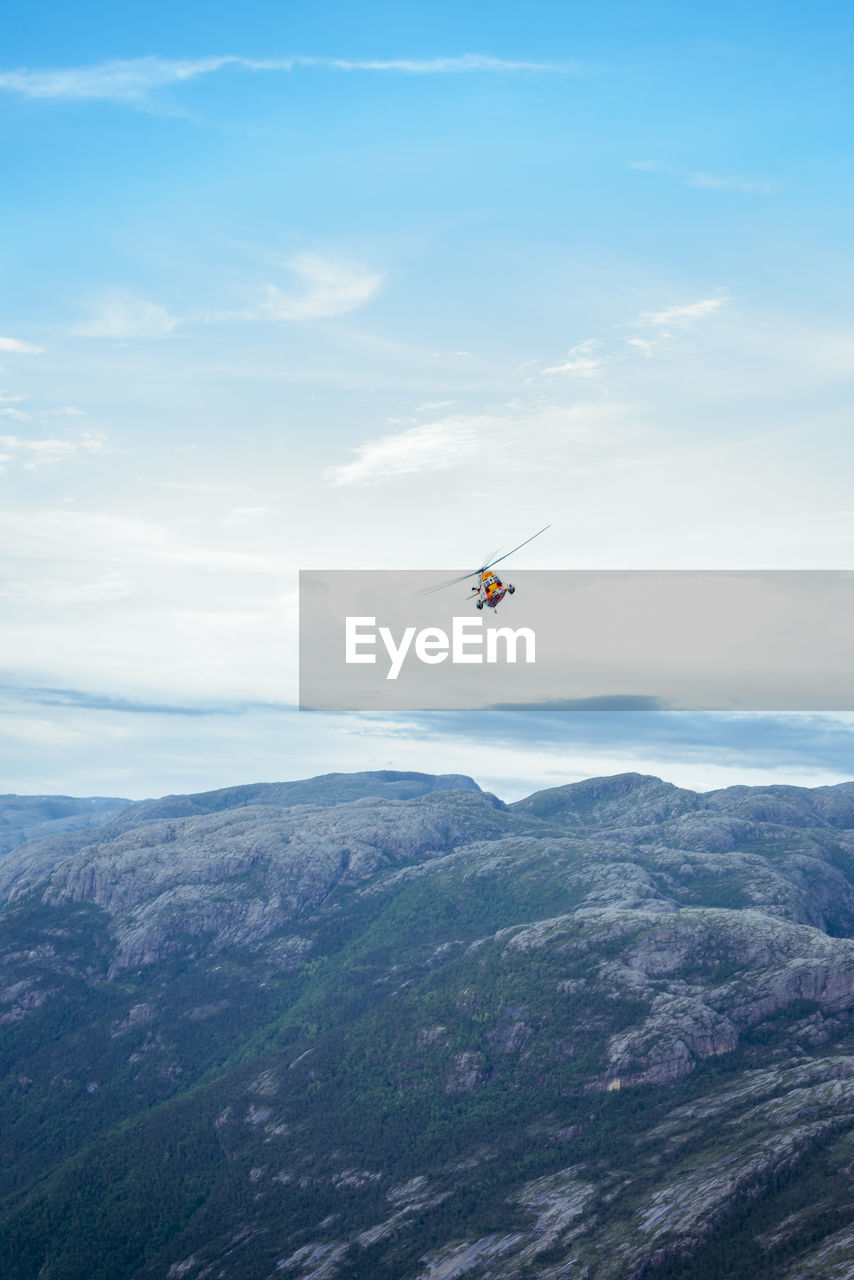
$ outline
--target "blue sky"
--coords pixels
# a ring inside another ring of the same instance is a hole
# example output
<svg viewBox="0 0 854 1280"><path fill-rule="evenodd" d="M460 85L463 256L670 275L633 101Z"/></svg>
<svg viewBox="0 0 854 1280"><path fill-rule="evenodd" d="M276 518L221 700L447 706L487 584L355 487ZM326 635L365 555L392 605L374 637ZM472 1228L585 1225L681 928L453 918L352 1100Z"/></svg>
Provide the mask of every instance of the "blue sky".
<svg viewBox="0 0 854 1280"><path fill-rule="evenodd" d="M618 4L256 4L236 8L217 4L21 6L5 33L0 80L0 417L3 652L7 790L147 794L353 767L456 768L510 786L637 766L698 786L728 780L830 781L846 776L847 720L764 722L748 735L740 722L684 720L665 743L635 716L562 721L566 752L557 751L555 721L466 732L464 725L310 720L296 715L296 571L301 567L459 567L551 520L552 528L518 568L854 568L851 407L852 323L850 72L853 21L849 6ZM45 702L43 688L72 690L71 700Z"/></svg>

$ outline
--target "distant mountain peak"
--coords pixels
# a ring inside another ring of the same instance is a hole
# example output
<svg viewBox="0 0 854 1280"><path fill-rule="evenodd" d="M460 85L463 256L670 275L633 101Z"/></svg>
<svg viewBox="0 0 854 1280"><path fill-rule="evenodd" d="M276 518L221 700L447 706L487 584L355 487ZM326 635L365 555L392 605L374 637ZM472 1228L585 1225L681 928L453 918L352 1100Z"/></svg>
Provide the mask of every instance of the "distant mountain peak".
<svg viewBox="0 0 854 1280"><path fill-rule="evenodd" d="M136 803L117 816L117 824L127 826L154 819L190 817L253 805L288 807L311 805L326 807L366 798L406 800L436 792L460 790L481 793L481 788L470 776L455 774L440 775L408 771L380 770L349 773L331 773L300 780L270 783L253 783L197 793L169 795Z"/></svg>
<svg viewBox="0 0 854 1280"><path fill-rule="evenodd" d="M573 813L587 821L602 817L612 822L622 808L631 809L635 821L645 814L651 821L695 809L699 799L696 792L680 788L657 777L634 772L621 774L591 778L538 792L517 803L516 810L541 817L547 817Z"/></svg>

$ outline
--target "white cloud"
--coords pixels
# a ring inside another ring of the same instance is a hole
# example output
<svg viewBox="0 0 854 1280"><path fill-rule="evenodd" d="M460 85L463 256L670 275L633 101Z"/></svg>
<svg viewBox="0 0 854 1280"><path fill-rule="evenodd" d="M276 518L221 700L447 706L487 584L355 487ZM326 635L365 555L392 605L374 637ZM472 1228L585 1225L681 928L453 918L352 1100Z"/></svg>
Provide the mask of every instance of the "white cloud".
<svg viewBox="0 0 854 1280"><path fill-rule="evenodd" d="M0 352L15 354L42 354L43 348L35 345L15 338L7 337L0 337Z"/></svg>
<svg viewBox="0 0 854 1280"><path fill-rule="evenodd" d="M455 416L444 420L415 427L398 434L380 437L356 448L356 461L326 470L325 476L333 485L368 484L395 476L445 469L461 461L475 457L484 447L494 423L492 418Z"/></svg>
<svg viewBox="0 0 854 1280"><path fill-rule="evenodd" d="M285 267L296 278L297 287L291 294L273 284L267 284L254 303L242 309L224 309L177 313L158 303L117 291L105 295L98 300L89 318L78 323L72 331L78 336L115 339L164 337L189 324L216 324L239 322L271 321L292 322L327 318L347 313L364 305L379 289L383 276L358 264L305 252L285 262Z"/></svg>
<svg viewBox="0 0 854 1280"><path fill-rule="evenodd" d="M92 686L125 698L147 689L159 700L177 691L182 699L203 691L216 699L238 696L278 700L295 686L296 632L281 596L288 555L265 538L261 550L247 536L245 553L236 548L236 534L209 521L192 525L181 510L169 524L128 513L6 506L0 513L0 540L3 544L4 654L7 670L22 672L39 683L67 687Z"/></svg>
<svg viewBox="0 0 854 1280"><path fill-rule="evenodd" d="M439 361L463 359L467 360L474 359L473 352L466 350L461 349L448 352L438 351L432 351L428 353L427 359L431 361Z"/></svg>
<svg viewBox="0 0 854 1280"><path fill-rule="evenodd" d="M265 515L269 514L270 508L262 506L233 507L223 521L225 527L238 527L252 524Z"/></svg>
<svg viewBox="0 0 854 1280"><path fill-rule="evenodd" d="M677 348L675 337L665 326L678 330L687 328L695 322L716 314L730 299L722 294L691 303L668 307L658 311L645 311L627 327L649 329L645 336L636 335L626 339L626 345L632 354L648 359L672 354ZM576 379L592 379L600 377L607 369L613 370L619 363L619 352L612 347L604 347L599 339L588 339L570 348L565 359L542 368L526 377L525 382L530 384L545 376L569 376ZM527 361L516 368L519 373L543 363L538 359Z"/></svg>
<svg viewBox="0 0 854 1280"><path fill-rule="evenodd" d="M131 102L143 99L153 90L192 79L218 70L233 60L228 58L206 58L187 60L170 60L153 57L144 57L138 59L113 61L86 67L39 69L23 68L19 70L0 72L0 90L32 99L102 99Z"/></svg>
<svg viewBox="0 0 854 1280"><path fill-rule="evenodd" d="M649 359L653 358L667 351L669 346L669 334L664 333L655 338L648 338L634 337L627 339L627 345L637 354Z"/></svg>
<svg viewBox="0 0 854 1280"><path fill-rule="evenodd" d="M430 59L339 59L319 57L298 57L293 60L295 65L324 67L353 71L386 71L419 75L426 74L455 74L469 72L503 72L536 71L568 74L579 73L580 64L568 62L560 63L502 59L480 54L467 54L454 57L442 57ZM258 63L259 68L264 69L264 63Z"/></svg>
<svg viewBox="0 0 854 1280"><path fill-rule="evenodd" d="M237 493L245 490L246 486L241 484L223 483L215 483L199 481L154 481L152 487L199 493ZM186 446L186 449L194 449L198 446Z"/></svg>
<svg viewBox="0 0 854 1280"><path fill-rule="evenodd" d="M26 439L18 436L0 435L0 470L4 470L13 462L28 470L44 465L56 463L82 454L103 452L104 444L102 439L87 433L76 440L42 439Z"/></svg>
<svg viewBox="0 0 854 1280"><path fill-rule="evenodd" d="M50 558L60 563L75 561L102 564L108 547L110 560L114 565L183 566L198 570L235 570L241 574L256 573L267 575L281 571L281 562L275 556L237 551L227 547L189 545L165 525L133 516L49 508L39 511L30 511L23 520L20 512L0 511L0 532L8 555L37 559Z"/></svg>
<svg viewBox="0 0 854 1280"><path fill-rule="evenodd" d="M693 303L670 307L659 311L650 311L642 312L637 323L641 324L646 323L658 326L673 324L684 324L713 315L719 311L730 299L724 296L702 299Z"/></svg>
<svg viewBox="0 0 854 1280"><path fill-rule="evenodd" d="M721 190L734 190L749 193L771 194L775 189L775 183L763 180L746 179L732 175L716 175L700 172L696 172L687 176L686 180L689 186Z"/></svg>
<svg viewBox="0 0 854 1280"><path fill-rule="evenodd" d="M159 337L172 332L183 322L181 318L173 314L159 304L123 293L112 293L102 298L97 304L90 318L76 325L73 332L79 336L113 338Z"/></svg>
<svg viewBox="0 0 854 1280"><path fill-rule="evenodd" d="M125 599L133 595L135 589L133 581L127 577L111 570L98 576L77 581L66 578L39 577L19 580L10 579L0 582L0 597L11 600L18 605L23 603L37 605L43 608L67 608L82 605L99 605Z"/></svg>
<svg viewBox="0 0 854 1280"><path fill-rule="evenodd" d="M606 362L602 356L595 354L601 344L596 340L590 339L574 346L568 353L567 359L555 365L547 367L542 370L543 375L553 375L566 374L582 378L592 378L600 375Z"/></svg>
<svg viewBox="0 0 854 1280"><path fill-rule="evenodd" d="M638 171L658 173L675 177L687 186L718 190L731 190L751 194L772 194L776 188L774 183L767 180L750 178L729 174L711 174L707 172L687 170L658 161L646 160L629 162L628 168Z"/></svg>
<svg viewBox="0 0 854 1280"><path fill-rule="evenodd" d="M589 449L592 443L596 449L622 429L623 405L577 402L570 405L544 403L538 398L526 402L514 401L486 414L458 414L371 440L355 448L355 461L326 469L325 479L334 486L374 484L406 475L419 475L463 468L457 478L464 480L467 492L473 497L495 492L495 484L515 483L523 473L540 477L586 471L590 466ZM534 452L519 449L521 440L536 441ZM609 454L608 466L615 465Z"/></svg>
<svg viewBox="0 0 854 1280"><path fill-rule="evenodd" d="M584 68L573 62L557 63L502 59L479 54L467 54L462 56L427 59L344 59L295 55L281 58L255 59L231 55L186 59L166 59L152 56L69 68L23 68L0 72L0 90L28 99L45 100L109 101L144 106L157 91L227 69L248 72L289 73L299 69L316 68L347 72L373 72L412 75L440 75L474 73L505 73L532 72L559 74L581 74Z"/></svg>
<svg viewBox="0 0 854 1280"><path fill-rule="evenodd" d="M361 307L378 291L383 277L357 264L336 261L306 252L287 262L288 269L299 279L301 287L295 294L289 294L272 284L268 285L257 314L277 320L287 321L324 318L346 313ZM255 318L254 313L246 318Z"/></svg>

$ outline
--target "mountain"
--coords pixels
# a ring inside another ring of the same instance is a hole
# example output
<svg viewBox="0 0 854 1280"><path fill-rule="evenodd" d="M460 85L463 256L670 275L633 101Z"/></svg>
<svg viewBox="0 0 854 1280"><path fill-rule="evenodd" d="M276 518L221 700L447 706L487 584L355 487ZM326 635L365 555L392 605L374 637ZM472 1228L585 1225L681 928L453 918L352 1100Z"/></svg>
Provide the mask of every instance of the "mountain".
<svg viewBox="0 0 854 1280"><path fill-rule="evenodd" d="M80 799L63 796L30 796L2 795L0 799L0 855L29 839L96 826L106 821L109 815L127 807L130 800L96 797Z"/></svg>
<svg viewBox="0 0 854 1280"><path fill-rule="evenodd" d="M268 784L251 784L191 795L175 795L136 803L120 817L123 825L134 825L156 818L187 817L256 805L284 807L310 804L329 807L351 800L374 798L407 800L436 791L457 790L480 791L479 787L471 778L461 775L431 775L415 772L377 771L349 774L333 773L299 781Z"/></svg>
<svg viewBox="0 0 854 1280"><path fill-rule="evenodd" d="M101 825L28 841L0 859L0 1275L12 1280L487 1280L506 1278L839 1280L854 1273L854 1211L847 1191L854 1162L854 787L732 787L702 795L640 774L585 780L506 805L465 777L387 773L344 775L143 802L106 815Z"/></svg>

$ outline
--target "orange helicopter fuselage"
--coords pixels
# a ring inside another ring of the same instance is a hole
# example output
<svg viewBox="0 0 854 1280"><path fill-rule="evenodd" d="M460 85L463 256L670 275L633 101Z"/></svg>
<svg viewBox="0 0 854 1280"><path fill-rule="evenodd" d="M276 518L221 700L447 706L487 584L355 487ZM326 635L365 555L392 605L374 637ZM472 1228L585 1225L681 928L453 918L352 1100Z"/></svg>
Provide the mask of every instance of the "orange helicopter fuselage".
<svg viewBox="0 0 854 1280"><path fill-rule="evenodd" d="M480 574L480 586L479 591L480 597L487 606L493 608L503 599L507 592L507 588L493 571L488 570Z"/></svg>

